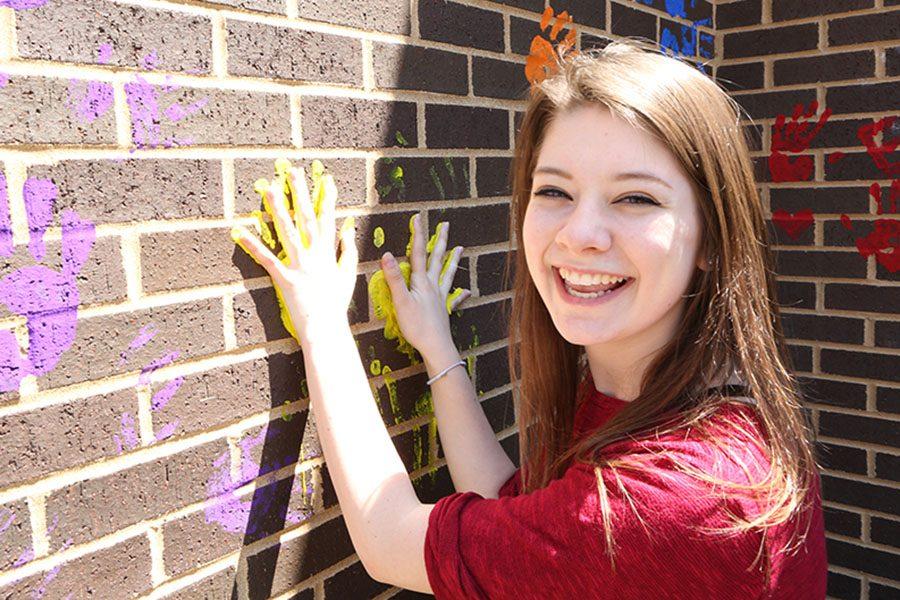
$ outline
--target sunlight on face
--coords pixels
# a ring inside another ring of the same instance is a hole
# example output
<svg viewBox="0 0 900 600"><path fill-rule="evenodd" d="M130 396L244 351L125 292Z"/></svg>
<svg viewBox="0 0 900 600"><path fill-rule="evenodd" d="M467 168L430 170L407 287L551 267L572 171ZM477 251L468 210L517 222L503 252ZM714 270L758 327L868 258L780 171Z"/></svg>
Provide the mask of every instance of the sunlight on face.
<svg viewBox="0 0 900 600"><path fill-rule="evenodd" d="M626 351L652 351L670 340L685 304L684 295L697 264L702 221L695 186L664 144L646 132L635 129L599 105L577 107L558 116L549 127L535 166L532 191L523 223L523 246L530 275L560 334L570 343ZM601 303L575 304L562 285L558 267L627 276L635 279L614 296ZM655 177L662 181L623 175L639 172Z"/></svg>

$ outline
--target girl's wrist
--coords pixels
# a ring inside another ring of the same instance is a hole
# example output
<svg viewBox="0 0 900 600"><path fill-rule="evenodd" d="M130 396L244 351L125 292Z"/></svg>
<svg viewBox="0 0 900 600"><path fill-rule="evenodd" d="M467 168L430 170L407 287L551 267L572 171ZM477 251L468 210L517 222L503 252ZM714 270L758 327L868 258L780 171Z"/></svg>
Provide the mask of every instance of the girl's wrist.
<svg viewBox="0 0 900 600"><path fill-rule="evenodd" d="M331 315L321 316L305 324L300 332L301 346L304 351L310 351L323 344L326 344L336 336L350 331L349 318L345 315L336 315Z"/></svg>

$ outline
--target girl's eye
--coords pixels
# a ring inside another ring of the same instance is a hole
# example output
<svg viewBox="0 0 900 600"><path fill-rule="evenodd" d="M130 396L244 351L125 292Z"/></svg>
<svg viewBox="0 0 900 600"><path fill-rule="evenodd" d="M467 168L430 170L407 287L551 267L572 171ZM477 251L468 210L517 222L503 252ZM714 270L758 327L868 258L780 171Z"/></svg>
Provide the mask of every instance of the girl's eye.
<svg viewBox="0 0 900 600"><path fill-rule="evenodd" d="M647 197L638 195L627 196L618 202L629 204L641 204L658 205L658 203ZM566 193L554 188L545 188L535 192L535 196L562 197L570 197ZM630 200L635 200L635 202L631 202Z"/></svg>

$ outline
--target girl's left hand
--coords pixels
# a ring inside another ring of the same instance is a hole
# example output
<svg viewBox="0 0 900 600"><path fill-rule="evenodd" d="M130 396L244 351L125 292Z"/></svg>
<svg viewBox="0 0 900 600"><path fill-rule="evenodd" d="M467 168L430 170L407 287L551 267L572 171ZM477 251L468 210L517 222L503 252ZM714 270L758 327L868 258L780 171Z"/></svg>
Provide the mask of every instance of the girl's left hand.
<svg viewBox="0 0 900 600"><path fill-rule="evenodd" d="M300 343L308 342L319 331L328 330L338 324L347 323L347 313L354 289L357 275L358 251L355 242L354 220L352 216L345 219L340 230L341 255L338 261L335 255L335 209L337 190L331 174L322 175L324 194L318 216L313 208L303 168L291 168L287 174L294 203L294 219L290 214L284 193L284 181L279 175L264 194L267 212L272 215L276 233L284 251L284 263L256 236L240 225L233 229L233 237L269 274L290 316Z"/></svg>

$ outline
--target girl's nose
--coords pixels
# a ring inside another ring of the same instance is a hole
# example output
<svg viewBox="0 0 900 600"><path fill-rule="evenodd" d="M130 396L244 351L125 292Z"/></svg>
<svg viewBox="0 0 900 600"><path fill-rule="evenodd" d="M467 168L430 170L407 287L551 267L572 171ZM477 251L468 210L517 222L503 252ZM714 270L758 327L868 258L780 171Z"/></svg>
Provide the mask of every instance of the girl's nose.
<svg viewBox="0 0 900 600"><path fill-rule="evenodd" d="M597 213L595 208L592 215L585 211L573 210L562 223L556 235L556 243L562 247L572 252L581 252L593 250L603 251L608 250L611 244L612 233L610 221Z"/></svg>

